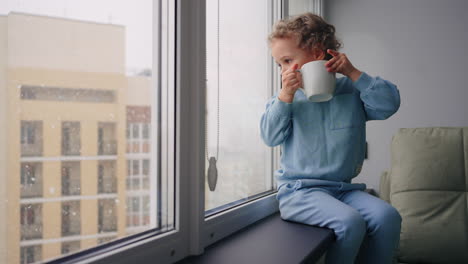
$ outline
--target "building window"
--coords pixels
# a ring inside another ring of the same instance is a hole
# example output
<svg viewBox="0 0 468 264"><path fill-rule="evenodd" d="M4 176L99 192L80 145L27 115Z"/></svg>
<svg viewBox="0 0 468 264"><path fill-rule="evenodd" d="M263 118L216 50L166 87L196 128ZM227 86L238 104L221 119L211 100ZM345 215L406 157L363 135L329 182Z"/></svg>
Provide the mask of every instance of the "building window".
<svg viewBox="0 0 468 264"><path fill-rule="evenodd" d="M127 106L127 153L149 153L150 149L151 125L151 107L147 106Z"/></svg>
<svg viewBox="0 0 468 264"><path fill-rule="evenodd" d="M131 133L130 128L130 124L127 124L126 129L126 139L129 140L130 138Z"/></svg>
<svg viewBox="0 0 468 264"><path fill-rule="evenodd" d="M117 214L115 204L115 200L113 199L99 199L98 202L98 233L110 232L114 232L117 231L117 220L116 216Z"/></svg>
<svg viewBox="0 0 468 264"><path fill-rule="evenodd" d="M117 191L116 165L114 161L99 161L98 164L98 193L116 193Z"/></svg>
<svg viewBox="0 0 468 264"><path fill-rule="evenodd" d="M37 122L32 122L22 121L21 132L21 144L35 144L36 132L37 127Z"/></svg>
<svg viewBox="0 0 468 264"><path fill-rule="evenodd" d="M133 190L133 191L138 190L149 190L150 165L150 161L147 159L131 159L126 161L128 166L127 173L127 177L126 182L128 191Z"/></svg>
<svg viewBox="0 0 468 264"><path fill-rule="evenodd" d="M139 216L140 210L140 197L131 197L127 198L127 227L135 226L139 226L140 224L140 214Z"/></svg>
<svg viewBox="0 0 468 264"><path fill-rule="evenodd" d="M109 90L86 89L72 88L49 87L41 86L35 86L21 85L21 99L26 100L56 101L69 102L77 102L100 103L111 103L115 102L116 94L115 96L115 91Z"/></svg>
<svg viewBox="0 0 468 264"><path fill-rule="evenodd" d="M137 124L132 124L132 138L135 139L139 139L140 135L140 128L139 130L140 126Z"/></svg>
<svg viewBox="0 0 468 264"><path fill-rule="evenodd" d="M148 138L149 140L150 132L150 127L148 123L144 123L143 125L142 123L142 138L147 140Z"/></svg>
<svg viewBox="0 0 468 264"><path fill-rule="evenodd" d="M80 155L81 150L80 129L80 122L62 122L62 155Z"/></svg>
<svg viewBox="0 0 468 264"><path fill-rule="evenodd" d="M97 243L98 245L106 243L116 239L116 237L114 236L107 236L109 237L105 237L97 239Z"/></svg>
<svg viewBox="0 0 468 264"><path fill-rule="evenodd" d="M21 133L20 137L21 149L21 156L42 156L43 147L42 138L42 121L21 121Z"/></svg>
<svg viewBox="0 0 468 264"><path fill-rule="evenodd" d="M61 171L62 171L61 178L61 184L62 194L63 196L76 195L80 195L81 191L80 170L80 163L81 162L78 161L74 162L62 162L62 166Z"/></svg>
<svg viewBox="0 0 468 264"><path fill-rule="evenodd" d="M20 208L20 212L21 234L21 240L25 240L36 239L42 238L42 204L23 204Z"/></svg>
<svg viewBox="0 0 468 264"><path fill-rule="evenodd" d="M116 127L115 123L110 123L100 122L98 125L98 155L116 155L117 153Z"/></svg>
<svg viewBox="0 0 468 264"><path fill-rule="evenodd" d="M142 180L143 188L148 189L149 185L150 167L150 162L148 159L144 159L143 161L142 159Z"/></svg>
<svg viewBox="0 0 468 264"><path fill-rule="evenodd" d="M67 242L62 242L61 249L61 254L67 254L75 252L80 250L80 241L71 241Z"/></svg>
<svg viewBox="0 0 468 264"><path fill-rule="evenodd" d="M149 204L150 202L149 195L130 195L127 199L127 227L131 234L133 228L144 227L150 224L149 210L150 208ZM139 229L134 229L137 230Z"/></svg>
<svg viewBox="0 0 468 264"><path fill-rule="evenodd" d="M62 202L62 221L61 226L62 236L68 236L79 235L81 232L81 222L80 205L80 201L68 201L66 202Z"/></svg>
<svg viewBox="0 0 468 264"><path fill-rule="evenodd" d="M43 192L42 191L42 181L43 183L42 174L42 163L37 162L31 163L27 163L23 162L21 165L21 170L20 174L21 182L21 198L41 197Z"/></svg>
<svg viewBox="0 0 468 264"><path fill-rule="evenodd" d="M36 172L35 174L36 169L35 165L30 163L26 163L21 165L21 185L32 185L36 183Z"/></svg>
<svg viewBox="0 0 468 264"><path fill-rule="evenodd" d="M132 173L134 175L139 175L140 173L140 161L138 160L133 160Z"/></svg>
<svg viewBox="0 0 468 264"><path fill-rule="evenodd" d="M25 264L34 263L42 260L42 246L40 245L36 245L34 246L25 246L21 247L20 252L20 262L21 264Z"/></svg>

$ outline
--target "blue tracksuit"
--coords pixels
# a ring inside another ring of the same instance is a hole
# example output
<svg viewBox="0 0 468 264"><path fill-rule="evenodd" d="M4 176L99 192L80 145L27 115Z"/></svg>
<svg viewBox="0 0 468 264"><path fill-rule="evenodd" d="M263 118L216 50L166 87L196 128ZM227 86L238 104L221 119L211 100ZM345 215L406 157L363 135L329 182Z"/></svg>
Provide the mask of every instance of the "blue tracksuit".
<svg viewBox="0 0 468 264"><path fill-rule="evenodd" d="M292 103L286 103L279 100L276 95L267 103L266 110L261 119L261 137L268 146L282 145L281 166L275 173L278 184L278 197L282 219L331 228L335 232L337 239L334 245L327 254L327 263L353 263L359 253L359 261L369 263L391 263L393 251L398 246L401 218L397 211L387 203L364 192L365 185L351 183L352 178L356 177L361 170L364 161L366 136L366 120L382 120L388 118L398 110L400 103L399 92L395 85L378 77L372 77L363 72L357 81L353 82L347 77L337 78L334 98L328 102L316 103L308 101L302 92L298 89Z"/></svg>

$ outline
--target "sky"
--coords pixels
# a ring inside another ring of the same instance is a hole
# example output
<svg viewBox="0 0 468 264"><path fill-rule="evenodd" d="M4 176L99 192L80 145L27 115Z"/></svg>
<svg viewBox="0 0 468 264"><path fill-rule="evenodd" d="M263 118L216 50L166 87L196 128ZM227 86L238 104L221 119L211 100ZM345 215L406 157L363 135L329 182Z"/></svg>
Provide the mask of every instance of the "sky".
<svg viewBox="0 0 468 264"><path fill-rule="evenodd" d="M128 72L139 71L146 68L152 68L152 0L47 0L0 0L0 15L6 15L10 12L17 12L72 19L102 23L122 25L126 27L126 67Z"/></svg>

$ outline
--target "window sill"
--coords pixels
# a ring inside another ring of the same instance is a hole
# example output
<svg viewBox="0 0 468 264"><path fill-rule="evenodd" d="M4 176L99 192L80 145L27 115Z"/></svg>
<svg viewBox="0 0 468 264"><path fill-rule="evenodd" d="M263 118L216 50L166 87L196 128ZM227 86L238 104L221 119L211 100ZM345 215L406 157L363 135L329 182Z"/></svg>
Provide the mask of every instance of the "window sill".
<svg viewBox="0 0 468 264"><path fill-rule="evenodd" d="M280 218L279 213L274 214L265 218L206 248L204 254L197 256L192 256L177 262L177 264L220 263L226 264L251 263L315 263L323 255L333 242L335 238L332 230L285 221Z"/></svg>

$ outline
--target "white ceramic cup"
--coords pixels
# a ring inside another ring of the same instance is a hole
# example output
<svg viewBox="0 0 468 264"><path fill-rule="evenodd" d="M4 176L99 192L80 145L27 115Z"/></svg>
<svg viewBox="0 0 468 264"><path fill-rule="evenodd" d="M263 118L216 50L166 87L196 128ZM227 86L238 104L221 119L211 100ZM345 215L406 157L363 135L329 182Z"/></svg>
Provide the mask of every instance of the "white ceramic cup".
<svg viewBox="0 0 468 264"><path fill-rule="evenodd" d="M324 102L329 100L333 98L335 87L336 80L335 73L328 72L325 66L326 60L319 60L315 61L312 61L305 64L298 71L301 73L303 82L303 88L299 88L306 96L310 101L315 102Z"/></svg>

